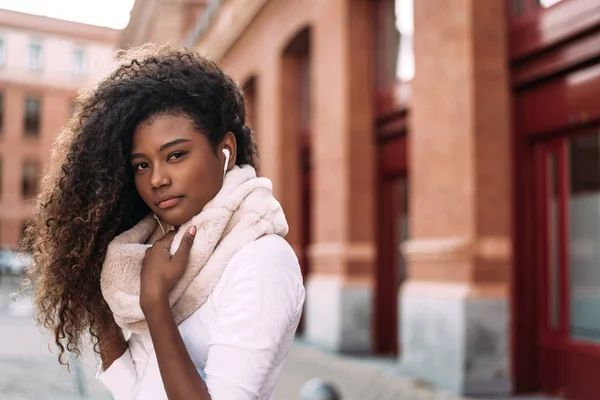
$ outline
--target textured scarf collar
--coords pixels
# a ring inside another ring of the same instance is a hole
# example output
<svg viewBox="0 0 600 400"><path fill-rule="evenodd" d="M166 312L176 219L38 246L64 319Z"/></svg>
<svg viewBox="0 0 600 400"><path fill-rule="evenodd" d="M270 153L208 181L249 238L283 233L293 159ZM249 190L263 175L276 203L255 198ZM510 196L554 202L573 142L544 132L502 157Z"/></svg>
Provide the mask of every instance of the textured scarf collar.
<svg viewBox="0 0 600 400"><path fill-rule="evenodd" d="M220 279L226 266L239 249L264 235L274 234L282 236L287 235L288 227L282 208L272 194L272 184L267 178L257 177L254 168L248 166L236 167L226 174L222 189L203 209L200 213L179 228L171 247L171 255L176 251L187 228L193 224L197 227L197 233L191 250L189 263L181 279L169 295L169 302L177 325L186 319L203 305ZM110 307L118 325L133 332L139 333L148 329L143 313L139 304L140 286L140 273L145 251L151 245L145 244L157 226L157 223L150 214L131 229L115 237L108 247L101 274L101 288L103 296Z"/></svg>

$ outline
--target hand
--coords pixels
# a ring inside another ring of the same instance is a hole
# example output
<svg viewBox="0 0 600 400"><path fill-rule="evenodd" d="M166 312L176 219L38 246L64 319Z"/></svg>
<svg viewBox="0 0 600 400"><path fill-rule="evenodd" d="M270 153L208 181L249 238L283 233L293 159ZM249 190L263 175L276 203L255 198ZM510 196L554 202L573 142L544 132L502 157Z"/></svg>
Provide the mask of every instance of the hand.
<svg viewBox="0 0 600 400"><path fill-rule="evenodd" d="M176 252L172 257L169 250L176 232L171 230L151 247L147 249L142 265L141 276L141 283L140 304L143 310L159 302L168 300L168 295L182 276L188 263L190 251L192 246L196 231L195 226L191 226L184 235L180 245Z"/></svg>

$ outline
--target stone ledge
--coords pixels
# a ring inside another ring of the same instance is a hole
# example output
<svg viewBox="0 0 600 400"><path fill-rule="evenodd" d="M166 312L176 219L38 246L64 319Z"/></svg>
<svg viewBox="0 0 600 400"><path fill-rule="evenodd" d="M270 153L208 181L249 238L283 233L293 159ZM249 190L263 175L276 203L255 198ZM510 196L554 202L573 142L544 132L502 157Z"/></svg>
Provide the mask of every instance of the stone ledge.
<svg viewBox="0 0 600 400"><path fill-rule="evenodd" d="M509 236L483 236L478 238L460 237L425 238L408 240L401 245L401 250L409 262L432 262L445 263L451 261L469 261L476 258L484 260L495 261L510 261L512 254L512 247Z"/></svg>
<svg viewBox="0 0 600 400"><path fill-rule="evenodd" d="M311 244L307 250L308 254L311 259L320 258L337 258L341 257L345 260L360 261L371 261L375 259L376 255L375 242L339 242L317 243Z"/></svg>

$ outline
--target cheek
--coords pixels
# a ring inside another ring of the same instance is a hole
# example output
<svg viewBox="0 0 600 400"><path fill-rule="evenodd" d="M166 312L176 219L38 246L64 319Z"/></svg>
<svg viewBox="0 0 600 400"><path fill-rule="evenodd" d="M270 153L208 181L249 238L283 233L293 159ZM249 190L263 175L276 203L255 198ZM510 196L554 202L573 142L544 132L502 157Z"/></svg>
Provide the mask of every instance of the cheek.
<svg viewBox="0 0 600 400"><path fill-rule="evenodd" d="M193 197L199 200L207 201L214 197L220 189L222 182L219 175L219 171L214 162L199 162L192 168L187 169L185 172L181 171L185 174L185 183L193 194Z"/></svg>
<svg viewBox="0 0 600 400"><path fill-rule="evenodd" d="M140 196L148 205L151 194L150 191L149 183L145 180L143 176L138 175L134 175L134 181L135 187L137 191Z"/></svg>

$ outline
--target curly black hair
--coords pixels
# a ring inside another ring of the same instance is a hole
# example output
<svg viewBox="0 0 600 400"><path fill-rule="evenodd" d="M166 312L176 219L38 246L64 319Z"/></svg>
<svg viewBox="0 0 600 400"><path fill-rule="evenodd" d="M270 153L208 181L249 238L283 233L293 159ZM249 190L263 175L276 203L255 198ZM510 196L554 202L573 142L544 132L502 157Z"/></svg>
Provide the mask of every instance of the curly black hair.
<svg viewBox="0 0 600 400"><path fill-rule="evenodd" d="M116 235L131 228L150 211L135 189L133 173L129 160L134 130L138 124L157 115L170 114L189 117L198 131L206 135L215 150L226 134L232 131L237 141L237 165L249 164L256 168L258 159L253 133L246 123L246 113L243 95L238 84L213 62L188 49L148 44L117 53L117 67L93 90L80 94L76 101L75 113L55 142L49 168L41 182L34 216L26 232L23 246L34 250L34 262L27 274L27 281L34 289L38 323L53 331L55 342L60 350L59 361L64 364L65 349L79 355L84 333L89 331L95 349L98 353L98 332L108 307L101 294L100 273L108 245Z"/></svg>

